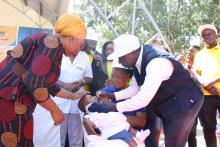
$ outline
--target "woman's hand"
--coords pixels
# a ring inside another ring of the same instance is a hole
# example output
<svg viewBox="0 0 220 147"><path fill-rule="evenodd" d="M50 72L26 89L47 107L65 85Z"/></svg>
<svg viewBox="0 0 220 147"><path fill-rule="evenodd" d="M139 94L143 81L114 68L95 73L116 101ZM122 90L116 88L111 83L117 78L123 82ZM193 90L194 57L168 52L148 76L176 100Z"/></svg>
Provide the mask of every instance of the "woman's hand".
<svg viewBox="0 0 220 147"><path fill-rule="evenodd" d="M72 83L71 92L77 92L83 84L82 83L81 81L77 81L77 82Z"/></svg>
<svg viewBox="0 0 220 147"><path fill-rule="evenodd" d="M48 98L47 101L40 103L39 103L41 106L49 111L54 122L54 125L58 125L62 123L64 120L64 115L63 113L56 104L51 98Z"/></svg>
<svg viewBox="0 0 220 147"><path fill-rule="evenodd" d="M54 122L54 125L60 125L64 120L65 119L64 116L63 112L57 107L58 108L54 111L50 112L51 115Z"/></svg>
<svg viewBox="0 0 220 147"><path fill-rule="evenodd" d="M72 83L68 83L61 81L57 81L57 84L62 88L68 91L74 92L78 91L81 86L82 86L82 82L81 81L77 81Z"/></svg>
<svg viewBox="0 0 220 147"><path fill-rule="evenodd" d="M73 83L67 83L60 81L59 80L58 85L66 90L71 91L73 86L74 86Z"/></svg>
<svg viewBox="0 0 220 147"><path fill-rule="evenodd" d="M68 97L68 99L74 100L75 99L79 99L86 95L90 94L90 92L86 91L83 92L71 93L70 93Z"/></svg>

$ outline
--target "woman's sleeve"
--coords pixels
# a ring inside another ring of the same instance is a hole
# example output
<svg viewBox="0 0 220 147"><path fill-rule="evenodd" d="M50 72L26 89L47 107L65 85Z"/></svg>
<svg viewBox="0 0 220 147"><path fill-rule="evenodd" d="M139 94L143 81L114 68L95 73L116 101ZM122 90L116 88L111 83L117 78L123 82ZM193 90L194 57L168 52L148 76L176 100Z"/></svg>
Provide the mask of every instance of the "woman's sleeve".
<svg viewBox="0 0 220 147"><path fill-rule="evenodd" d="M63 51L60 44L58 40L55 36L51 35L48 35L38 38L37 43L31 45L30 48L35 48L32 59L30 62L30 67L27 71L23 79L24 79L24 83L29 90L33 95L37 102L45 102L48 98L49 100L49 95L50 91L54 96L60 89L54 84L56 80L57 80L60 73L60 67L62 56Z"/></svg>

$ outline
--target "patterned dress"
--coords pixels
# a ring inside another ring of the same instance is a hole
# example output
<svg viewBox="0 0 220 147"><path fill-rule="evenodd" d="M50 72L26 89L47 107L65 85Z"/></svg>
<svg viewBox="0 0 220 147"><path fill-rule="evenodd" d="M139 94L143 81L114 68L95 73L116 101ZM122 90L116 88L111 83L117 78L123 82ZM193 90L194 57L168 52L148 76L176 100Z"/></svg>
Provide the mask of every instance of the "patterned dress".
<svg viewBox="0 0 220 147"><path fill-rule="evenodd" d="M36 105L36 103L45 101L49 98L49 94L55 95L59 92L60 88L55 85L60 73L60 67L63 53L64 49L60 41L56 36L50 34L40 33L31 36L25 39L18 44L15 48L8 52L7 56L0 64L0 147L4 146L11 147L19 146L22 147L30 147L34 145L32 140L33 134L33 120L32 113Z"/></svg>

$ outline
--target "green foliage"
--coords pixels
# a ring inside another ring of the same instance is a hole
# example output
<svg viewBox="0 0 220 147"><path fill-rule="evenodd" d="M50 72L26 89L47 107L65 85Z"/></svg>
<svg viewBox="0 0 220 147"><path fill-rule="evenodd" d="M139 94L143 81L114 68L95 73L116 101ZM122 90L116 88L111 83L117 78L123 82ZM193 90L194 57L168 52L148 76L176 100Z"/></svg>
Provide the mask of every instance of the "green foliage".
<svg viewBox="0 0 220 147"><path fill-rule="evenodd" d="M190 38L197 35L197 29L200 25L214 22L215 26L220 29L220 11L219 0L188 0L190 2L186 3L187 0L147 0L143 0L148 11L149 11L159 27L161 31L167 40L168 43L173 52L181 52L181 50L188 47ZM112 30L106 24L91 3L87 0L82 1L79 2L73 6L74 11L84 18L88 26L92 28L102 36L100 42L102 44L107 40L113 40L116 36ZM112 24L119 34L126 33L131 33L132 28L133 6L133 0L129 0L131 1L126 5L121 10L108 19ZM146 15L139 4L137 4L135 29L134 34L138 36L143 43L157 33L150 20ZM94 0L105 15L105 12L107 16L113 12L121 5L126 1L124 0Z"/></svg>

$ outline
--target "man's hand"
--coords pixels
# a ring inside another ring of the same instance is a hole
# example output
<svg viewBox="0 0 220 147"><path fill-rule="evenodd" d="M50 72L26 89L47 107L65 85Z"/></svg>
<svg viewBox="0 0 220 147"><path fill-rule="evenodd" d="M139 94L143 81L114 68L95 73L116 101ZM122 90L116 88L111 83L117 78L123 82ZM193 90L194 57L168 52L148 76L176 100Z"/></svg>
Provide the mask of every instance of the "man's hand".
<svg viewBox="0 0 220 147"><path fill-rule="evenodd" d="M218 90L214 87L212 82L207 83L203 82L205 83L202 83L202 87L206 90L213 95L218 95Z"/></svg>
<svg viewBox="0 0 220 147"><path fill-rule="evenodd" d="M58 108L54 111L50 112L53 120L54 121L54 125L60 125L64 120L64 115L62 111L57 107Z"/></svg>
<svg viewBox="0 0 220 147"><path fill-rule="evenodd" d="M95 112L106 113L110 112L114 111L112 112L117 112L116 104L108 101L103 101L105 102L97 102L92 104L88 109L89 112Z"/></svg>
<svg viewBox="0 0 220 147"><path fill-rule="evenodd" d="M213 95L219 95L219 93L217 89L213 87L214 88L212 88L208 91Z"/></svg>
<svg viewBox="0 0 220 147"><path fill-rule="evenodd" d="M220 90L216 90L218 91L218 95L220 98Z"/></svg>
<svg viewBox="0 0 220 147"><path fill-rule="evenodd" d="M99 100L106 100L115 98L115 97L114 93L110 93L101 91L99 91L96 93L96 97L97 96Z"/></svg>

